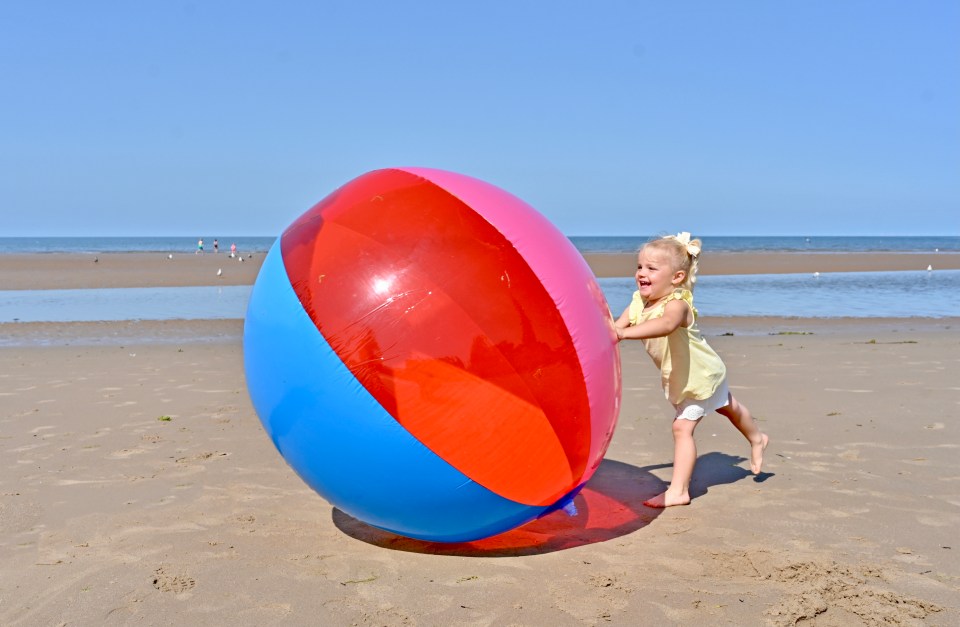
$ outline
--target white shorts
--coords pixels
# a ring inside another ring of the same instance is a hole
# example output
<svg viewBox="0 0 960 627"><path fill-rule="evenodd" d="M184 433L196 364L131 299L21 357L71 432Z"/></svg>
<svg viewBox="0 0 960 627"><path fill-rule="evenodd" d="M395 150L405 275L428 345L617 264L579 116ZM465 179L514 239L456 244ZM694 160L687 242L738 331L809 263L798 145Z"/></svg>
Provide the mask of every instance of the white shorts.
<svg viewBox="0 0 960 627"><path fill-rule="evenodd" d="M724 380L715 392L710 398L702 400L688 399L675 406L676 410L675 419L682 419L696 421L711 412L729 405L729 392L726 380Z"/></svg>

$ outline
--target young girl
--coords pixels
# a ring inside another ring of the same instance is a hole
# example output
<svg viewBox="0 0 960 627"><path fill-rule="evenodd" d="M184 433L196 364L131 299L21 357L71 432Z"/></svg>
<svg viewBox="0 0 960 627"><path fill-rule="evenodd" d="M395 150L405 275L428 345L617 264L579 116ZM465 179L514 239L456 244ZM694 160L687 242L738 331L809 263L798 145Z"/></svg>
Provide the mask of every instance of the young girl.
<svg viewBox="0 0 960 627"><path fill-rule="evenodd" d="M692 291L702 242L685 232L649 241L640 249L635 277L638 290L634 293L632 301L615 323L618 339L642 339L646 349L661 372L661 381L666 397L677 408L673 426L674 448L673 478L666 492L644 502L646 506L661 508L690 503L689 485L697 456L694 432L704 414L715 411L728 418L751 444L750 468L755 475L760 473L768 436L760 431L746 406L738 402L728 390L725 365L702 337L696 325L697 312L693 305Z"/></svg>

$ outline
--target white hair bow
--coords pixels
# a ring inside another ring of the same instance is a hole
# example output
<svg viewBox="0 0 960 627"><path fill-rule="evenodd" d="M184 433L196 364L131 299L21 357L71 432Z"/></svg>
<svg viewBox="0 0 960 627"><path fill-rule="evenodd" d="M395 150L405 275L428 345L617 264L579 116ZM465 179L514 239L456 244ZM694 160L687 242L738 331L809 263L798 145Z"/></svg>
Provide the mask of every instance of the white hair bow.
<svg viewBox="0 0 960 627"><path fill-rule="evenodd" d="M681 232L676 235L666 236L669 238L675 239L684 246L688 254L692 257L696 257L701 253L701 248L697 245L691 243L691 234L688 232Z"/></svg>

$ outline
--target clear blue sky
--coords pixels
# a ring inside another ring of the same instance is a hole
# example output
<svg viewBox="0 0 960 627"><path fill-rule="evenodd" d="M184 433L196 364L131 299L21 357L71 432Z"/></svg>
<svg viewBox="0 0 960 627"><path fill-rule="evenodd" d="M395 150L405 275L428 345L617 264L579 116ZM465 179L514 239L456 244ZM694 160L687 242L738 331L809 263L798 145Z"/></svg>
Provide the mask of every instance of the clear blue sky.
<svg viewBox="0 0 960 627"><path fill-rule="evenodd" d="M501 186L535 206L568 235L648 234L685 229L702 235L960 234L960 2L944 1L607 1L491 2L411 1L131 2L14 0L0 4L0 235L274 235L333 189L366 171L389 166L427 166L463 172Z"/></svg>

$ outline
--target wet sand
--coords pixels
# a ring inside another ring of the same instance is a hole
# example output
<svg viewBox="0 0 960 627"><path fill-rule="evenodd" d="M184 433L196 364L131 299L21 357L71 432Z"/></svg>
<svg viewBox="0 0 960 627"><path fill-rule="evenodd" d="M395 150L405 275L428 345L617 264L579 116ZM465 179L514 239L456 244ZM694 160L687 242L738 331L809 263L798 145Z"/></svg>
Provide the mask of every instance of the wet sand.
<svg viewBox="0 0 960 627"><path fill-rule="evenodd" d="M938 269L960 269L960 254L956 253L705 253L700 261L699 274L706 275L763 274L888 271L926 270L928 266ZM585 258L598 277L614 277L631 276L636 266L636 254L586 254Z"/></svg>

